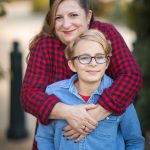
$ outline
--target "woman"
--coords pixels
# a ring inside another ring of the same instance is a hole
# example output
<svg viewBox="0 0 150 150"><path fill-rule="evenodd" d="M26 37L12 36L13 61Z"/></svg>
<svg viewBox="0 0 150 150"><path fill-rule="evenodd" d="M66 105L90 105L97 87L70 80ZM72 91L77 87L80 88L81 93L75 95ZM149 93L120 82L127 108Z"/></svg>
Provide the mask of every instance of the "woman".
<svg viewBox="0 0 150 150"><path fill-rule="evenodd" d="M142 83L140 68L139 67L125 43L122 37L112 25L93 20L92 9L91 11L89 5L88 0L56 0L52 3L51 8L46 17L44 25L42 30L35 38L32 42L30 46L30 55L27 68L22 87L21 98L21 103L25 111L33 115L39 119L42 123L47 124L50 119L63 119L67 121L69 125L64 129L67 131L65 135L69 139L79 136L80 141L84 135L82 135L83 131L82 127L87 125L89 132L96 127L98 122L96 120L101 120L107 116L112 113L118 115L123 113L128 105L132 102L137 93L141 87ZM100 105L97 107L94 105L89 105L71 106L61 103L59 99L54 95L49 96L45 94L45 87L49 84L68 78L73 74L70 70L67 65L67 60L65 59L64 52L65 46L71 42L76 38L83 33L89 29L87 28L94 28L99 30L104 33L107 39L111 41L113 50L112 51L113 55L111 58L109 67L107 70L107 74L114 79L114 83L111 87L106 89L98 100ZM37 149L34 143L33 150ZM76 130L71 130L72 128L76 128Z"/></svg>

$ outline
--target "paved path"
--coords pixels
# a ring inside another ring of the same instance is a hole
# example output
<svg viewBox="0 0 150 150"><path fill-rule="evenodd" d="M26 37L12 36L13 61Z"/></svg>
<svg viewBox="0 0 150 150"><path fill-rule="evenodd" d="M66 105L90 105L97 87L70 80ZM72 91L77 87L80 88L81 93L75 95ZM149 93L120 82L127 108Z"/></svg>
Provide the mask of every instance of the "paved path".
<svg viewBox="0 0 150 150"><path fill-rule="evenodd" d="M10 95L9 97L10 89L10 74L9 76L10 68L10 64L9 60L10 60L9 56L12 49L12 42L15 40L19 41L20 45L20 49L23 55L23 73L25 70L26 66L25 62L25 58L28 52L28 44L33 35L39 31L42 25L44 14L35 14L31 13L31 6L29 1L25 1L23 2L16 2L9 4L5 5L5 6L7 10L7 16L2 18L0 18L0 64L3 68L5 73L5 78L0 80L0 121L1 119L0 128L0 149L5 150L18 150L16 149L25 150L29 150L31 147L33 133L35 125L35 119L30 115L26 114L27 125L28 131L29 131L31 136L28 138L22 141L8 141L6 138L6 132L8 128L9 124L9 115ZM125 39L125 42L126 40L128 46L132 49L131 43L133 42L135 38L135 34L129 30L125 27L122 27L116 26L119 30Z"/></svg>

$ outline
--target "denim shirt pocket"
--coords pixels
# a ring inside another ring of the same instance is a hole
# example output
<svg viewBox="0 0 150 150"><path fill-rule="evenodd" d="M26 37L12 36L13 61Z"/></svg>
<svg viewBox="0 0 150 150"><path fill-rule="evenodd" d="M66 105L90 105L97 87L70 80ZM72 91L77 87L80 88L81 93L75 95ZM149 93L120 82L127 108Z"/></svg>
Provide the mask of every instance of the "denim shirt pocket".
<svg viewBox="0 0 150 150"><path fill-rule="evenodd" d="M119 119L118 116L115 116L111 115L107 117L99 122L98 125L93 133L94 133L97 138L102 139L112 140L116 139L117 135L118 125L119 120L118 122Z"/></svg>

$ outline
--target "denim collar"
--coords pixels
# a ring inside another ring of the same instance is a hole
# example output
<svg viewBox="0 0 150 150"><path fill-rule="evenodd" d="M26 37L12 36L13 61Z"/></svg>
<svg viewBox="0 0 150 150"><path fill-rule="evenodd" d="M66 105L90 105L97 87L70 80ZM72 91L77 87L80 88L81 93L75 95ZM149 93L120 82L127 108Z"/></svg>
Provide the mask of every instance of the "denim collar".
<svg viewBox="0 0 150 150"><path fill-rule="evenodd" d="M74 81L78 79L78 75L76 74L75 73L72 77L61 84L60 83L60 87L64 88L68 88L70 92L76 95L78 95L78 92L74 84ZM105 74L104 75L103 77L100 85L96 91L94 91L92 95L99 94L97 95L101 95L104 89L110 87L111 86L113 81L110 77Z"/></svg>

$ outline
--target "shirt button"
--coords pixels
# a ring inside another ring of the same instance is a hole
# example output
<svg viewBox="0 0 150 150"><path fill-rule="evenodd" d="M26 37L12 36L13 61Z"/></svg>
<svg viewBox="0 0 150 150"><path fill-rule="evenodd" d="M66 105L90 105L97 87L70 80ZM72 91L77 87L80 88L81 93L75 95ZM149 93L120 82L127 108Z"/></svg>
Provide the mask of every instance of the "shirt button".
<svg viewBox="0 0 150 150"><path fill-rule="evenodd" d="M109 117L106 117L106 120L109 120Z"/></svg>

